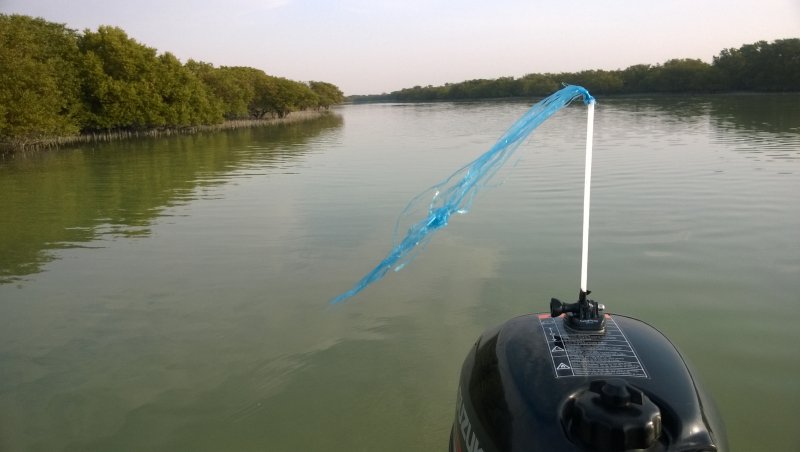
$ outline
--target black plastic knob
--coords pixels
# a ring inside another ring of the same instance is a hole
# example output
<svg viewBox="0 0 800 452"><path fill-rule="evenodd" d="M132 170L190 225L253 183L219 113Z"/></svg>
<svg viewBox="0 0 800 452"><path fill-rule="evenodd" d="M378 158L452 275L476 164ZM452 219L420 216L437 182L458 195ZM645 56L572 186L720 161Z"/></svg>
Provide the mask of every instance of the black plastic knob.
<svg viewBox="0 0 800 452"><path fill-rule="evenodd" d="M565 428L572 441L593 449L602 450L621 451L635 449L647 449L656 443L661 435L662 428L660 409L644 393L621 379L593 380L588 388L578 393L566 403L562 419Z"/></svg>
<svg viewBox="0 0 800 452"><path fill-rule="evenodd" d="M603 405L610 408L622 408L628 406L631 401L631 394L628 390L625 381L620 379L612 379L605 382L600 389L601 398L600 399Z"/></svg>

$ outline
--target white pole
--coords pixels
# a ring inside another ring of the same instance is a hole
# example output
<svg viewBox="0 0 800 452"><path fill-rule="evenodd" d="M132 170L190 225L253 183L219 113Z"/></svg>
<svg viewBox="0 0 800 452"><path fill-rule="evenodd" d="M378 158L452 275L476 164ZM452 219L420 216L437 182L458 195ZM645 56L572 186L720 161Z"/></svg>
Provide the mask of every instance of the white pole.
<svg viewBox="0 0 800 452"><path fill-rule="evenodd" d="M584 192L583 219L583 232L582 245L581 268L581 279L580 286L583 293L587 292L588 243L589 233L590 198L591 184L592 160L593 124L595 103L593 99L588 106L586 142L586 154L585 169Z"/></svg>

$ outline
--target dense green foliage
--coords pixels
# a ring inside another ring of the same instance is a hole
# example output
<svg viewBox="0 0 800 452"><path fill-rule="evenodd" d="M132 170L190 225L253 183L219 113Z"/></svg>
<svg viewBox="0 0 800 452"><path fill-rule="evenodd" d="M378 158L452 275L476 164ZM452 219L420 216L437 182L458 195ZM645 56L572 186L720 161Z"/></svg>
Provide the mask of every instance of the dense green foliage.
<svg viewBox="0 0 800 452"><path fill-rule="evenodd" d="M80 67L81 58L75 33L61 25L23 16L0 16L0 136L22 136L34 138L45 136L77 133L80 116L82 116Z"/></svg>
<svg viewBox="0 0 800 452"><path fill-rule="evenodd" d="M354 101L416 101L545 96L556 90L564 83L582 85L595 94L678 93L704 93L734 91L800 91L800 39L793 38L745 45L738 49L725 49L709 64L697 59L673 59L662 64L652 65L643 64L631 66L623 70L588 70L575 73L562 73L530 74L519 78L507 77L492 79L471 80L442 86L416 86L387 94L350 97Z"/></svg>
<svg viewBox="0 0 800 452"><path fill-rule="evenodd" d="M86 112L81 128L92 130L104 130L120 128L142 128L168 126L175 127L221 122L222 112L218 104L212 101L209 90L195 74L185 67L170 53L157 55L155 49L144 46L131 39L120 28L100 27L97 32L86 31L77 41L83 58L83 88L82 97Z"/></svg>
<svg viewBox="0 0 800 452"><path fill-rule="evenodd" d="M284 117L292 111L327 108L344 100L342 92L333 84L322 82L303 83L268 75L259 69L244 67L215 67L208 63L192 61L183 64L169 52L158 54L156 50L135 41L118 27L100 26L97 31L86 30L82 33L42 19L19 15L0 15L0 143L35 143L52 137L73 135L82 132L170 128L219 123L226 119Z"/></svg>

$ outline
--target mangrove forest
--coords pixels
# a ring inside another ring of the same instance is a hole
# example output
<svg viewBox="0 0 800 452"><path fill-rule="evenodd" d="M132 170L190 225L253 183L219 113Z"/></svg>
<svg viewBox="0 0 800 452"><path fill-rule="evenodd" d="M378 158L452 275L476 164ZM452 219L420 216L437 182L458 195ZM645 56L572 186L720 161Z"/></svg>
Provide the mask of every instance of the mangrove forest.
<svg viewBox="0 0 800 452"><path fill-rule="evenodd" d="M661 64L637 64L621 70L589 70L573 73L533 73L518 78L510 77L470 80L458 83L449 83L442 86L417 86L379 95L350 96L352 102L391 101L401 102L547 96L557 90L565 83L581 85L594 94L691 93L740 92L777 92L800 91L800 38L776 40L771 43L763 41L723 50L713 60L711 64L698 59L673 59Z"/></svg>
<svg viewBox="0 0 800 452"><path fill-rule="evenodd" d="M219 124L227 120L281 118L294 111L327 109L345 99L338 86L322 81L300 82L270 75L259 69L248 67L216 67L209 63L189 60L184 64L169 52L161 53L132 39L120 27L100 26L96 31L86 30L79 32L64 25L29 16L0 14L0 146L16 148L48 142L57 138L85 134L162 129L177 129L195 126Z"/></svg>

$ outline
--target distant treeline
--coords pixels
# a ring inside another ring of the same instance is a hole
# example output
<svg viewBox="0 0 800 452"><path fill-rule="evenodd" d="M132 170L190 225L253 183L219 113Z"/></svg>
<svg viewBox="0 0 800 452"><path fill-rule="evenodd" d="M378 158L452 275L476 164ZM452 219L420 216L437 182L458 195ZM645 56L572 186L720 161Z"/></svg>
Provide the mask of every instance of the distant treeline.
<svg viewBox="0 0 800 452"><path fill-rule="evenodd" d="M763 41L723 50L709 64L697 59L673 59L661 64L652 65L646 64L635 65L623 70L588 70L575 73L558 73L530 74L519 78L509 77L473 80L436 86L415 87L378 95L351 96L349 99L355 102L385 101L421 101L516 97L534 97L548 95L557 90L565 83L581 85L594 94L677 93L702 93L744 91L800 91L800 38L777 40L771 43Z"/></svg>
<svg viewBox="0 0 800 452"><path fill-rule="evenodd" d="M303 83L269 75L258 69L247 67L215 67L211 64L189 60L185 65L169 52L158 54L154 49L138 43L119 28L106 26L80 33L63 25L28 16L0 14L0 143L18 145L83 133L173 128L217 124L229 119L283 117L292 111L327 108L343 101L343 93L333 84L315 81Z"/></svg>

